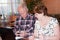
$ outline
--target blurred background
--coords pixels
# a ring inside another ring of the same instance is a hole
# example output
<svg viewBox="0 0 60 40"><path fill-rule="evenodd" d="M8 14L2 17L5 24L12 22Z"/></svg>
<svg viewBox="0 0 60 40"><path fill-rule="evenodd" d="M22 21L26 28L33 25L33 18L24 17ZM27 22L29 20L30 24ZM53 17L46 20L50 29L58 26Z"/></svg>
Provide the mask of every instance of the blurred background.
<svg viewBox="0 0 60 40"><path fill-rule="evenodd" d="M0 26L3 25L1 26L10 25L8 26L13 25L11 22L16 19L13 19L16 17L11 15L13 15L17 14L17 9L18 5L20 2L20 0L0 0ZM11 19L11 17L12 17L12 18Z"/></svg>
<svg viewBox="0 0 60 40"><path fill-rule="evenodd" d="M14 20L15 22L16 16L18 13L17 8L18 6L21 2L21 0L0 0L0 26L6 26L4 25L13 26L13 25ZM57 18L60 24L60 7L59 3L60 5L60 0L37 0L36 2L41 2L42 1L42 3L46 6L48 10L48 14L52 16ZM33 9L32 8L30 8L34 6L30 6L34 4L32 2L36 0L26 0L27 5L29 10ZM30 5L29 6L29 4L30 4Z"/></svg>

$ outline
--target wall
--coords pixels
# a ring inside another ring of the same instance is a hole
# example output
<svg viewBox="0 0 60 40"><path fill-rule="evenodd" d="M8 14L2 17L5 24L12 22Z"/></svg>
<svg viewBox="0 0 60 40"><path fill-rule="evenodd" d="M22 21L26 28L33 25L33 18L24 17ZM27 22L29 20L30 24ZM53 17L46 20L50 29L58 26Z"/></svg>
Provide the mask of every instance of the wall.
<svg viewBox="0 0 60 40"><path fill-rule="evenodd" d="M60 0L43 0L43 2L46 6L48 9L48 13L51 14L60 14Z"/></svg>

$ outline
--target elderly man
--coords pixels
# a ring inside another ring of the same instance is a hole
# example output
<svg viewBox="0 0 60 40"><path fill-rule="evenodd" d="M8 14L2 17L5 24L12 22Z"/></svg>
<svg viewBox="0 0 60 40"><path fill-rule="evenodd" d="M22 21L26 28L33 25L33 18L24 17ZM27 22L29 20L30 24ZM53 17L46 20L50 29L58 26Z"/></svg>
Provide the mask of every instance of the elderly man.
<svg viewBox="0 0 60 40"><path fill-rule="evenodd" d="M13 30L17 38L19 35L19 37L24 38L29 38L29 40L33 40L33 36L34 30L35 19L34 15L28 13L28 10L26 5L25 2L21 2L23 3L18 6L18 11L19 15L16 19L15 23L14 27L15 26Z"/></svg>

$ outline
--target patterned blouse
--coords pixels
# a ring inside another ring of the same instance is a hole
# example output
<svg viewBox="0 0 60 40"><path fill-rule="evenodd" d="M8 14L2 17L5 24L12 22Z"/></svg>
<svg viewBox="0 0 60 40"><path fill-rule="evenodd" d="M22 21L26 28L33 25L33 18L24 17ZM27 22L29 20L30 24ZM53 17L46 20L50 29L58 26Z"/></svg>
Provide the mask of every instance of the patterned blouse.
<svg viewBox="0 0 60 40"><path fill-rule="evenodd" d="M56 18L52 18L46 26L42 28L40 25L38 20L36 21L35 26L35 31L36 29L38 34L37 35L38 37L41 33L42 34L46 36L54 36L55 35L54 32L53 28L54 30L54 26L55 28L58 23L57 19Z"/></svg>

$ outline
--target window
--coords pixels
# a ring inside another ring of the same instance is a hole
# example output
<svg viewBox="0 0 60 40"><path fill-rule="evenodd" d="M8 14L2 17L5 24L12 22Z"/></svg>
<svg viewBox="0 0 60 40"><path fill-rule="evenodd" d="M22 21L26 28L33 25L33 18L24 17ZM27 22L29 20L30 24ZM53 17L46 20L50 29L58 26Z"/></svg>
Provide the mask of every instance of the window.
<svg viewBox="0 0 60 40"><path fill-rule="evenodd" d="M1 10L0 14L9 15L14 12L15 13L17 13L17 10L18 4L20 0L0 0L0 12Z"/></svg>

